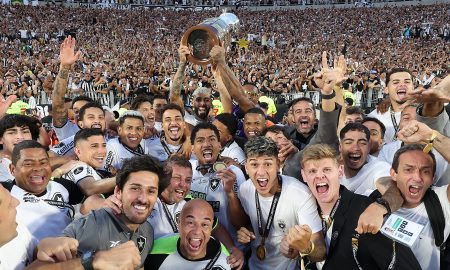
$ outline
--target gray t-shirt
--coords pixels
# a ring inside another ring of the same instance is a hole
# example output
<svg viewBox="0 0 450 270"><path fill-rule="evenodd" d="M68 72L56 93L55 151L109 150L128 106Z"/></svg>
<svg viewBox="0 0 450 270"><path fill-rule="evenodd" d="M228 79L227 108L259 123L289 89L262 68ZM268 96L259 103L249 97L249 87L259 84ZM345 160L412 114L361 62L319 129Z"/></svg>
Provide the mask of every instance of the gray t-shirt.
<svg viewBox="0 0 450 270"><path fill-rule="evenodd" d="M62 236L74 238L78 240L79 244L78 249L78 253L82 254L84 253L111 249L112 248L131 240L136 244L141 255L141 266L143 266L146 258L152 248L154 239L152 226L147 222L145 222L138 227L137 231L133 232L114 214L110 208L104 208L92 211L87 215L76 220L67 226L63 231Z"/></svg>

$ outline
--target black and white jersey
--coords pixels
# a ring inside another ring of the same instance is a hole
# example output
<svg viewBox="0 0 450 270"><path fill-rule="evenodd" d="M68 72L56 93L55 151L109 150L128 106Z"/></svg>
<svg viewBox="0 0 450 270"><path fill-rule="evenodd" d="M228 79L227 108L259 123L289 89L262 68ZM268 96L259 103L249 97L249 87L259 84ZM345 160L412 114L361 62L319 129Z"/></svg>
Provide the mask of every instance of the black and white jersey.
<svg viewBox="0 0 450 270"><path fill-rule="evenodd" d="M142 140L138 149L134 150L131 149L121 143L120 138L113 138L107 142L107 154L106 159L104 163L104 169L108 171L112 169L119 170L121 169L125 159L133 158L131 157L147 154L150 152L148 151L151 140L147 140L143 139Z"/></svg>
<svg viewBox="0 0 450 270"><path fill-rule="evenodd" d="M99 180L103 178L98 174L94 168L83 162L81 162L80 166L77 166L71 169L68 173L64 175L64 178L69 180L73 182L78 185L80 181L81 181L89 177L91 177L95 180Z"/></svg>
<svg viewBox="0 0 450 270"><path fill-rule="evenodd" d="M50 151L54 152L56 155L60 156L64 156L74 154L74 135L71 136L66 138L60 141L57 145L50 149Z"/></svg>
<svg viewBox="0 0 450 270"><path fill-rule="evenodd" d="M94 100L97 100L97 95L94 88L93 81L84 81L84 79L81 83L81 88L85 96L86 96Z"/></svg>
<svg viewBox="0 0 450 270"><path fill-rule="evenodd" d="M60 235L66 226L73 220L74 212L73 205L80 203L84 197L80 190L73 182L63 179L54 179L49 182L45 191L41 194L35 195L28 192L17 186L15 182L5 182L1 184L10 191L11 195L20 201L17 211L17 222L26 226L30 232L36 239L40 240L46 237L52 237Z"/></svg>

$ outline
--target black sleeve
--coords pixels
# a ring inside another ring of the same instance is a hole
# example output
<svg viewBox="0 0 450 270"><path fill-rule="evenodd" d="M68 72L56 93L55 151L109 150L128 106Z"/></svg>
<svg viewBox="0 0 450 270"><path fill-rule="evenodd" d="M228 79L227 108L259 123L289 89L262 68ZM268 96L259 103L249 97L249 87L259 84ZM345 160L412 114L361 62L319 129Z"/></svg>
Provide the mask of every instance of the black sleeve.
<svg viewBox="0 0 450 270"><path fill-rule="evenodd" d="M84 195L76 184L71 181L61 178L56 178L52 180L64 186L67 190L69 194L69 204L74 205L78 204L82 202L84 198Z"/></svg>
<svg viewBox="0 0 450 270"><path fill-rule="evenodd" d="M10 181L5 181L7 182L0 182L3 187L9 191L11 191L14 185L14 182Z"/></svg>

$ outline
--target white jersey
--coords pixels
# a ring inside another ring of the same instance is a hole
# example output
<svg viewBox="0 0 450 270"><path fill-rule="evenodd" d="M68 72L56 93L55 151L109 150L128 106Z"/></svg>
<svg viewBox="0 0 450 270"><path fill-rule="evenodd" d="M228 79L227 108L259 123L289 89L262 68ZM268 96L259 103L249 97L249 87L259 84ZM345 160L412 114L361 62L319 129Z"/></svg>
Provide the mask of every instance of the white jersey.
<svg viewBox="0 0 450 270"><path fill-rule="evenodd" d="M432 270L440 270L440 252L439 247L436 246L433 232L424 203L423 202L415 208L402 208L393 213L414 222L424 225L424 227L416 241L411 248L415 256L423 269ZM448 186L443 186L441 187L434 187L432 188L437 195L441 204L445 219L444 240L447 239L450 233L450 204L447 195L447 190Z"/></svg>
<svg viewBox="0 0 450 270"><path fill-rule="evenodd" d="M10 168L11 160L7 158L1 158L0 161L0 182L4 182L11 181L15 178L14 177L11 173Z"/></svg>
<svg viewBox="0 0 450 270"><path fill-rule="evenodd" d="M40 240L46 237L52 237L60 235L66 226L72 221L74 214L74 210L72 204L80 203L83 197L80 193L76 186L69 181L56 179L49 182L45 194L37 196L26 191L14 184L10 190L11 195L18 199L20 203L17 208L17 223L25 225L34 237Z"/></svg>
<svg viewBox="0 0 450 270"><path fill-rule="evenodd" d="M200 198L209 202L213 208L215 216L231 235L236 245L238 245L237 241L236 232L230 221L228 213L228 198L223 185L222 181L215 177L215 173L207 173L204 175L196 169L198 165L198 160L190 160L193 170L191 189L190 193L193 198ZM242 171L234 165L228 167L236 174L236 181L234 187L235 194L237 194L240 185L245 182L245 177Z"/></svg>
<svg viewBox="0 0 450 270"><path fill-rule="evenodd" d="M50 149L50 150L59 156L63 156L70 155L74 154L74 135L71 136L66 138L60 141L57 145Z"/></svg>
<svg viewBox="0 0 450 270"><path fill-rule="evenodd" d="M161 133L163 130L162 126L162 122L159 122L155 121L154 127L157 131Z"/></svg>
<svg viewBox="0 0 450 270"><path fill-rule="evenodd" d="M154 238L155 240L159 238L167 236L175 233L173 229L170 221L166 214L164 209L163 202L158 198L154 205L153 209L147 221L152 225L154 233ZM183 200L178 203L172 204L173 205L166 204L169 213L176 224L178 223L179 218L182 209L187 201Z"/></svg>
<svg viewBox="0 0 450 270"><path fill-rule="evenodd" d="M268 238L265 242L266 252L266 260L260 261L256 256L256 248L261 244L261 236L258 231L258 222L255 197L256 188L251 180L248 180L240 186L239 193L239 198L243 208L251 220L253 230L256 237L251 243L252 255L249 261L249 269L276 270L296 269L296 261L283 256L280 251L280 244L283 238L294 225L300 225L307 224L311 229L313 234L322 230L321 220L318 214L316 201L308 187L295 178L282 175L282 189L272 225L269 232ZM259 202L261 207L263 226L266 224L273 199L273 197L265 197L259 196Z"/></svg>
<svg viewBox="0 0 450 270"><path fill-rule="evenodd" d="M65 139L75 135L80 129L78 125L73 123L73 122L68 120L62 127L54 127L53 125L53 128L59 141L61 141Z"/></svg>
<svg viewBox="0 0 450 270"><path fill-rule="evenodd" d="M344 175L341 177L340 182L343 185L349 190L353 192L358 194L365 195L368 190L372 191L376 189L376 182L380 177L390 176L390 170L391 166L387 163L383 161L381 161L374 157L369 155L367 159L367 163L363 165L363 166L354 177L348 178Z"/></svg>
<svg viewBox="0 0 450 270"><path fill-rule="evenodd" d="M434 149L432 149L432 153L435 155L436 163L436 170L433 183L434 185L441 186L446 182L445 179L441 179L446 171L448 167L448 162L443 158L441 154ZM394 156L396 151L400 149L402 145L402 141L396 141L388 144L384 145L379 154L378 159L387 163L392 164Z"/></svg>
<svg viewBox="0 0 450 270"><path fill-rule="evenodd" d="M166 161L169 157L169 155L176 153L181 152L182 144L175 146L166 142L164 138L159 138L161 139L156 139L150 142L148 146L148 154L153 157L159 160L160 161Z"/></svg>
<svg viewBox="0 0 450 270"><path fill-rule="evenodd" d="M113 138L107 142L107 155L105 160L104 169L109 171L111 167L117 170L119 170L122 168L124 160L140 155L148 154L148 149L149 141L142 139L139 147L137 151L132 150L122 144L119 140L119 138Z"/></svg>
<svg viewBox="0 0 450 270"><path fill-rule="evenodd" d="M63 178L67 179L73 182L78 185L80 181L88 177L92 177L95 180L101 180L102 178L96 171L96 170L87 164L83 162L80 166L77 166L73 168L66 174L65 174Z"/></svg>
<svg viewBox="0 0 450 270"><path fill-rule="evenodd" d="M231 144L224 147L221 153L221 156L228 157L233 159L241 165L245 163L246 157L244 152L240 146L234 141Z"/></svg>
<svg viewBox="0 0 450 270"><path fill-rule="evenodd" d="M392 119L391 112L391 108L389 108L388 111L383 114L377 112L376 109L367 116L376 118L382 122L385 126L386 130L384 138L386 144L395 141L395 130L394 126L400 124L401 112L395 112Z"/></svg>
<svg viewBox="0 0 450 270"><path fill-rule="evenodd" d="M33 256L36 246L37 248L38 241L34 238L32 236L26 227L19 223L17 227L17 236L13 239L4 245L0 247L0 270L22 270L29 264L33 261Z"/></svg>

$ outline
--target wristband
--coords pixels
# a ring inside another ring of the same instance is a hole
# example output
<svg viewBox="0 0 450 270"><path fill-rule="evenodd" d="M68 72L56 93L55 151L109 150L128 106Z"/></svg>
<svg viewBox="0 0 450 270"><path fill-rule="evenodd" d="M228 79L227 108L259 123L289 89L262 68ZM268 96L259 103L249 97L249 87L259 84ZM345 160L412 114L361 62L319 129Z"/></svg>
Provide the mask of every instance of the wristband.
<svg viewBox="0 0 450 270"><path fill-rule="evenodd" d="M303 253L303 252L300 251L299 253L301 257L304 257L309 255L314 251L315 247L314 242L310 241L311 245L309 249Z"/></svg>
<svg viewBox="0 0 450 270"><path fill-rule="evenodd" d="M377 203L382 206L387 210L387 215L390 215L391 213L391 209L389 203L384 199L380 197L375 200L376 202Z"/></svg>
<svg viewBox="0 0 450 270"><path fill-rule="evenodd" d="M333 99L336 95L335 91L333 89L333 92L331 94L327 95L321 94L322 99L328 100Z"/></svg>
<svg viewBox="0 0 450 270"><path fill-rule="evenodd" d="M423 150L424 153L427 154L432 150L433 146L434 139L437 137L438 133L436 130L433 130L432 133L431 138L428 140L426 145Z"/></svg>

